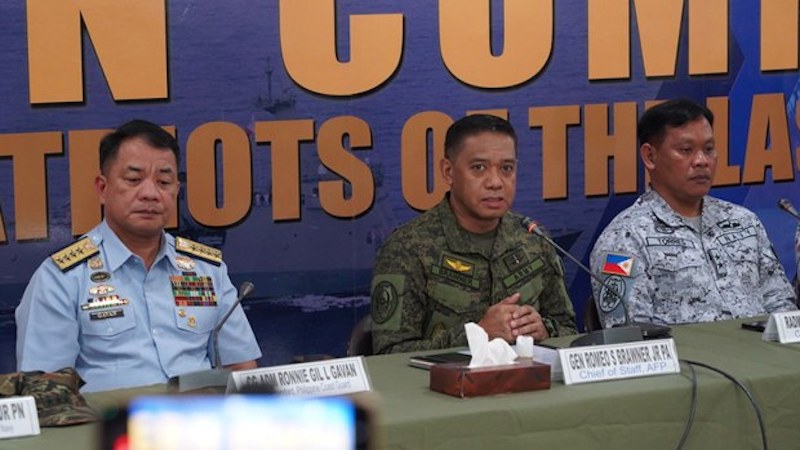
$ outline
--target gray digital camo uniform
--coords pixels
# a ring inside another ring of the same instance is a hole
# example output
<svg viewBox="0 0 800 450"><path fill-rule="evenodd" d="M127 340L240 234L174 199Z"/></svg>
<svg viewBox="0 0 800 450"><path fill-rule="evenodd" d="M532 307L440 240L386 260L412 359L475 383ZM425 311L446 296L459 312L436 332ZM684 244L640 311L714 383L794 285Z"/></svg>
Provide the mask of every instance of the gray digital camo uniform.
<svg viewBox="0 0 800 450"><path fill-rule="evenodd" d="M530 304L542 315L550 336L576 334L574 312L564 284L561 261L550 246L538 237L525 233L520 224L522 217L509 211L501 220L491 255L484 254L470 242L471 236L457 224L446 198L435 207L394 232L380 250L372 281L373 346L376 353L389 353L467 345L463 324L470 322L478 322L490 306L517 292L521 294L520 304Z"/></svg>
<svg viewBox="0 0 800 450"><path fill-rule="evenodd" d="M795 259L796 263L795 268L796 272L795 273L794 283L795 293L796 297L797 297L800 296L800 223L798 223L796 230L794 243L795 253ZM799 303L800 301L796 298L796 303Z"/></svg>
<svg viewBox="0 0 800 450"><path fill-rule="evenodd" d="M610 286L622 287L631 320L664 324L711 321L760 315L794 309L794 294L781 265L774 253L763 226L755 214L744 208L709 196L704 197L699 230L679 216L654 190L641 196L633 205L615 217L598 239L591 254L592 270ZM628 277L608 273L606 260L607 254L633 256L633 271ZM611 305L616 300L597 282L592 280L595 297L600 305ZM618 323L620 318L607 317L606 324Z"/></svg>
<svg viewBox="0 0 800 450"><path fill-rule="evenodd" d="M800 279L800 223L796 227L795 242L794 240L795 245L796 267L795 266L796 272L796 277Z"/></svg>

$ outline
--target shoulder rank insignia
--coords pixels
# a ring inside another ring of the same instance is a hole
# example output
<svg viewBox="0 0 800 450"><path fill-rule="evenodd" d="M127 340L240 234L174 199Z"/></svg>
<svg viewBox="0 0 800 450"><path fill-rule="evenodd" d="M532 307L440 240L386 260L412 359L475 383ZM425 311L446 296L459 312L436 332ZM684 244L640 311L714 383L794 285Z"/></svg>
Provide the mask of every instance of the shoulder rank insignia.
<svg viewBox="0 0 800 450"><path fill-rule="evenodd" d="M63 273L67 271L83 261L98 253L99 249L89 237L84 238L52 254L50 257Z"/></svg>
<svg viewBox="0 0 800 450"><path fill-rule="evenodd" d="M220 265L222 262L222 254L221 250L180 237L175 237L175 247L177 251L195 256L215 265Z"/></svg>

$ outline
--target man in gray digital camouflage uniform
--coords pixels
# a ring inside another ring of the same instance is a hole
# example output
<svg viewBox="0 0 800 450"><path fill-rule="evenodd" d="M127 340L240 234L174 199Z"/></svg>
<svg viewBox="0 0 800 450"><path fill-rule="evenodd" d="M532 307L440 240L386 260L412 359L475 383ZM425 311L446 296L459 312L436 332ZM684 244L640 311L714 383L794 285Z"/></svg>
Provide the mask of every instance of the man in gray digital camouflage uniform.
<svg viewBox="0 0 800 450"><path fill-rule="evenodd" d="M641 158L650 176L651 188L630 207L614 218L598 239L591 254L592 271L604 280L604 285L593 280L593 289L606 326L624 322L623 308L618 305L623 297L632 321L671 324L711 321L754 316L794 309L794 292L774 252L762 224L754 213L742 207L708 196L716 169L717 157L712 129L714 115L707 108L687 100L671 100L655 106L644 113L637 126Z"/></svg>
<svg viewBox="0 0 800 450"><path fill-rule="evenodd" d="M796 267L795 265L796 272L794 280L795 295L800 297L800 224L798 224L796 230L794 243L795 251L795 255Z"/></svg>
<svg viewBox="0 0 800 450"><path fill-rule="evenodd" d="M394 232L380 250L372 281L373 348L376 354L462 346L467 344L464 328L466 322L477 322L491 338L499 337L513 343L519 335L533 336L536 341L576 333L573 308L564 285L562 263L552 248L538 236L526 234L521 225L522 216L509 212L516 190L516 133L507 121L490 115L474 115L457 120L448 130L445 141L445 156L439 167L450 190L446 197L435 207Z"/></svg>

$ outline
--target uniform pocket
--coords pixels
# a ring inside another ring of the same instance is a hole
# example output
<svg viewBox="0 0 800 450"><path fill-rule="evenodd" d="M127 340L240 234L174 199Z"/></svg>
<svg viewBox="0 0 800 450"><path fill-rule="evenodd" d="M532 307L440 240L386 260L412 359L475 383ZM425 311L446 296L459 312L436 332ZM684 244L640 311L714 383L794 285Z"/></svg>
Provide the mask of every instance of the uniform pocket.
<svg viewBox="0 0 800 450"><path fill-rule="evenodd" d="M466 313L480 309L482 304L479 292L472 291L465 288L461 288L437 281L428 281L428 290L431 294L431 299L434 302L433 306L435 310L440 310L443 312L450 311L460 314Z"/></svg>
<svg viewBox="0 0 800 450"><path fill-rule="evenodd" d="M216 325L218 309L218 307L175 307L175 315L177 327L182 330L198 334L206 334L213 330Z"/></svg>
<svg viewBox="0 0 800 450"><path fill-rule="evenodd" d="M682 299L689 301L693 299L704 299L709 291L713 288L715 281L713 271L708 270L706 260L701 251L684 248L675 248L674 250L670 249L654 251L650 253L649 275L653 278L655 286L654 295L654 312L657 317L672 317L679 314L682 307Z"/></svg>
<svg viewBox="0 0 800 450"><path fill-rule="evenodd" d="M480 293L457 287L438 281L428 281L428 290L430 294L429 303L430 316L428 317L425 336L433 339L438 333L466 322L477 322L482 318L488 304L482 299ZM462 343L454 343L455 346Z"/></svg>
<svg viewBox="0 0 800 450"><path fill-rule="evenodd" d="M519 305L525 304L529 305L538 311L540 310L542 293L544 289L544 277L540 274L535 276L520 286L515 290L509 291L509 295L519 292L520 296Z"/></svg>
<svg viewBox="0 0 800 450"><path fill-rule="evenodd" d="M652 275L657 278L657 283L659 286L679 288L684 284L692 284L696 281L696 277L703 273L702 268L706 263L705 259L700 252L690 252L685 249L677 249L674 251L661 251L651 252L650 265L649 269Z"/></svg>
<svg viewBox="0 0 800 450"><path fill-rule="evenodd" d="M738 241L724 246L726 252L733 264L732 270L735 270L735 274L730 274L737 276L746 288L757 289L759 285L760 273L759 263L761 259L759 249L755 243L755 239L750 242L754 245L747 245L747 240L743 241Z"/></svg>
<svg viewBox="0 0 800 450"><path fill-rule="evenodd" d="M82 331L82 334L96 336L114 336L126 331L132 329L136 326L136 319L134 307L128 305L123 306L97 309L93 310L82 310L79 312Z"/></svg>

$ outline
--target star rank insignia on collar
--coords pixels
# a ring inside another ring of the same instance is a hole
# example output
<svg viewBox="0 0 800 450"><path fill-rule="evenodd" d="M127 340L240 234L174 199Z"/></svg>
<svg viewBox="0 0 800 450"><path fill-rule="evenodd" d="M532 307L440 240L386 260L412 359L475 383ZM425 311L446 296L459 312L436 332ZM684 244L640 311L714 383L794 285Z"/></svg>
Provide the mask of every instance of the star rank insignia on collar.
<svg viewBox="0 0 800 450"><path fill-rule="evenodd" d="M175 237L175 247L177 251L192 255L218 266L222 264L222 252L218 249L180 237Z"/></svg>
<svg viewBox="0 0 800 450"><path fill-rule="evenodd" d="M99 249L89 237L86 237L52 254L50 257L63 273L74 267L79 263L99 253Z"/></svg>

